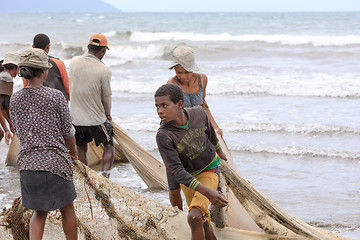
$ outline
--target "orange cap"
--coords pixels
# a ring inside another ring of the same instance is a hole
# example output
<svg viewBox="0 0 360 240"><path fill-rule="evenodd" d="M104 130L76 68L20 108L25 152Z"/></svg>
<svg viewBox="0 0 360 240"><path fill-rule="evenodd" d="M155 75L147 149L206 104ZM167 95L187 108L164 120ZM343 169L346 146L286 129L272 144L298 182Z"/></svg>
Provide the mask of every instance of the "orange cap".
<svg viewBox="0 0 360 240"><path fill-rule="evenodd" d="M93 34L90 38L89 43L90 45L101 46L105 47L109 50L108 44L106 36L100 33L97 33Z"/></svg>

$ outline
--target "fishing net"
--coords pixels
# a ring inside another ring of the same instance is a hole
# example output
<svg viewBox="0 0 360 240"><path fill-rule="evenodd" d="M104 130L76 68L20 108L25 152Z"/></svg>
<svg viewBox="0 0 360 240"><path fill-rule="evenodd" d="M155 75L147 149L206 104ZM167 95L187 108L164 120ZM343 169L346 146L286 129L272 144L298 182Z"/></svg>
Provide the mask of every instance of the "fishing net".
<svg viewBox="0 0 360 240"><path fill-rule="evenodd" d="M76 160L73 165L74 169L74 182L78 196L74 202L78 225L79 239L102 239L106 240L111 239L172 239L178 235L177 230L180 225L182 237L187 232L186 219L185 213L178 211L171 207L156 202L138 194L103 177L96 172L85 166ZM22 207L20 198L15 199L12 207L2 212L1 217L1 224L0 239L28 239L29 227L29 221L32 215L32 211ZM44 239L65 239L62 229L61 215L59 211L50 211L45 226Z"/></svg>
<svg viewBox="0 0 360 240"><path fill-rule="evenodd" d="M79 239L94 240L125 239L191 239L190 231L187 221L187 214L183 212L145 197L115 183L77 161L73 161L74 173L74 183L78 195L74 203L77 218ZM246 214L251 216L251 221L255 221L262 231L267 233L229 228L214 228L217 239L341 239L345 238L311 226L284 211L264 196L247 181L241 177L233 166L232 160L221 163L222 173L222 192L227 195L231 203L237 203L231 208L225 208L227 226L232 214L238 217ZM117 143L116 147L127 158L144 181L153 187L165 188L166 184L164 177L164 166L134 142L121 128L114 124L114 138ZM33 212L22 207L20 198L16 198L12 207L3 211L0 216L0 239L7 239L24 240L29 239L29 222ZM65 238L62 228L61 215L59 211L51 211L48 215L44 233L44 239L56 240ZM98 159L103 154L94 152ZM240 205L244 212L240 213Z"/></svg>
<svg viewBox="0 0 360 240"><path fill-rule="evenodd" d="M78 232L79 239L90 240L133 239L174 239L184 240L191 239L190 229L187 223L187 214L181 211L147 198L113 182L87 167L78 161L74 161L73 165L74 169L74 181L76 189L78 195L74 203L77 218ZM3 211L0 216L0 239L5 239L25 240L29 239L29 224L33 211L22 207L21 202L21 198L16 198L13 203L12 207ZM285 239L282 237L256 232L230 228L226 227L222 228L217 228L213 225L217 239L231 240L246 239L250 240L277 239ZM61 213L57 210L49 212L46 222L43 239L59 240L65 238L62 228Z"/></svg>

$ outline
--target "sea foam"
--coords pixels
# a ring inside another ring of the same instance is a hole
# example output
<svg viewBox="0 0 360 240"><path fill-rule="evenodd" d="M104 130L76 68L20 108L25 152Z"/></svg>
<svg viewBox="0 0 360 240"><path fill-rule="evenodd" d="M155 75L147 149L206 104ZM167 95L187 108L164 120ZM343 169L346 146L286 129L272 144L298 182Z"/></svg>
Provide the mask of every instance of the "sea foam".
<svg viewBox="0 0 360 240"><path fill-rule="evenodd" d="M233 35L228 33L210 34L187 32L146 32L134 31L131 35L129 40L136 42L144 42L165 41L174 40L178 41L182 40L195 41L229 41L250 42L254 42L275 43L285 45L300 45L309 44L315 46L335 46L356 45L360 45L360 36L356 35L345 35L341 36L335 35L285 35L273 35L271 34L267 35L263 34L243 35Z"/></svg>

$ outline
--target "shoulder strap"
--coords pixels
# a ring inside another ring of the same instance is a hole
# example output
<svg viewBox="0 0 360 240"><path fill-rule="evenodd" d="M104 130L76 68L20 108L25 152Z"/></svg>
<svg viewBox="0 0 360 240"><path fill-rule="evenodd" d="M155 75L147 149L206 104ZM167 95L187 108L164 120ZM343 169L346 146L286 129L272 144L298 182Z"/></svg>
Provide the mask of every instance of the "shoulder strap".
<svg viewBox="0 0 360 240"><path fill-rule="evenodd" d="M177 77L175 76L174 78L178 86L180 86L180 84Z"/></svg>
<svg viewBox="0 0 360 240"><path fill-rule="evenodd" d="M203 79L201 77L201 73L198 73L199 82L200 82L202 90L204 85L203 83Z"/></svg>

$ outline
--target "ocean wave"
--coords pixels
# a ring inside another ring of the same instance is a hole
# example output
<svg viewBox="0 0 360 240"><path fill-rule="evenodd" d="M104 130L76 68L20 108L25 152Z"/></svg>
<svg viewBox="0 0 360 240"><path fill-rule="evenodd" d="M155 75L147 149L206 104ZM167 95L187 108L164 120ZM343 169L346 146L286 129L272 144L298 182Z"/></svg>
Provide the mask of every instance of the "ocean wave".
<svg viewBox="0 0 360 240"><path fill-rule="evenodd" d="M312 89L308 88L305 92L304 89L289 89L285 88L281 89L275 87L269 88L267 87L262 89L258 87L250 88L252 87L245 87L242 89L230 89L226 90L225 88L220 89L220 91L208 91L208 95L220 95L224 94L247 95L260 95L283 96L288 96L311 97L318 97L341 98L360 98L360 94L359 89L347 90L342 90L344 91L333 89L329 89L327 92L326 89Z"/></svg>
<svg viewBox="0 0 360 240"><path fill-rule="evenodd" d="M110 46L112 50L107 52L107 57L118 58L130 60L135 59L149 59L161 57L164 55L165 50L167 46L163 44L159 44L137 45L129 45L126 44L122 45L116 45Z"/></svg>
<svg viewBox="0 0 360 240"><path fill-rule="evenodd" d="M320 157L329 158L334 158L349 159L360 160L360 152L342 152L336 151L329 149L312 149L292 146L276 147L271 146L251 145L246 146L240 145L238 146L230 146L229 149L231 151L245 152L254 153L266 153L283 155L302 156Z"/></svg>
<svg viewBox="0 0 360 240"><path fill-rule="evenodd" d="M281 123L256 123L234 122L221 122L221 127L224 131L229 132L283 132L287 133L310 134L343 134L341 133L348 134L360 134L360 129L356 128L352 128L344 126L328 125L324 124L302 123L304 124Z"/></svg>
<svg viewBox="0 0 360 240"><path fill-rule="evenodd" d="M277 74L272 72L261 74L248 73L244 72L241 75L233 78L228 76L213 76L209 82L207 89L207 94L212 95L226 94L245 95L261 95L284 96L317 97L351 98L360 98L360 76L352 74L335 75L322 73L314 73L311 75L306 77L302 75ZM307 79L298 79L299 77L305 78Z"/></svg>
<svg viewBox="0 0 360 240"><path fill-rule="evenodd" d="M352 223L347 222L346 224L342 223L326 223L318 221L313 221L308 223L312 226L314 226L319 228L328 229L333 232L354 232L360 230L360 224Z"/></svg>
<svg viewBox="0 0 360 240"><path fill-rule="evenodd" d="M147 32L133 31L129 39L130 41L139 42L168 41L182 41L186 40L191 41L227 41L250 42L254 42L275 43L283 45L307 45L307 44L315 46L335 46L356 45L360 45L360 36L356 35L342 35L344 36L331 35L327 36L323 35L318 36L314 35L266 35L262 34L246 35L233 35L228 33L212 34L207 34L188 32Z"/></svg>
<svg viewBox="0 0 360 240"><path fill-rule="evenodd" d="M145 118L145 115L144 118L139 117L131 118L114 117L114 121L120 123L121 128L122 128L126 131L130 131L128 130L139 132L155 132L158 130L159 126L160 120L158 117L150 118ZM155 111L155 106L154 108L154 113Z"/></svg>
<svg viewBox="0 0 360 240"><path fill-rule="evenodd" d="M265 75L261 80L259 76L246 76L242 77L236 76L237 80L227 76L213 76L209 82L206 91L207 95L259 95L282 96L313 97L342 98L360 98L360 78L355 76L351 77L333 76L328 75L323 77L316 77L308 82L292 80L287 76L273 76L266 79ZM152 80L148 78L144 83L143 78L126 80L122 79L117 80L115 75L112 85L113 91L132 93L146 93L151 94L169 78L168 74L163 76L159 75ZM107 59L106 64L111 65L121 64L125 59L121 60L117 59Z"/></svg>
<svg viewBox="0 0 360 240"><path fill-rule="evenodd" d="M222 129L226 133L249 132L264 132L287 133L299 134L303 135L312 134L328 134L332 135L337 134L360 134L360 128L354 128L343 126L325 124L309 123L296 124L294 123L263 123L241 122L218 122ZM156 115L152 118L139 116L132 118L125 118L117 117L115 121L121 123L121 127L122 127L126 130L141 132L154 132L158 130L159 124L159 120Z"/></svg>
<svg viewBox="0 0 360 240"><path fill-rule="evenodd" d="M123 44L115 44L109 45L110 49L106 54L106 58L104 60L108 66L115 66L124 64L135 60L148 59L153 59L160 58L167 54L171 51L167 44L142 44L144 45L121 43ZM62 41L54 44L53 43L52 52L53 53L62 58L62 60L71 60L72 57L81 55L87 52L87 46L76 43Z"/></svg>

